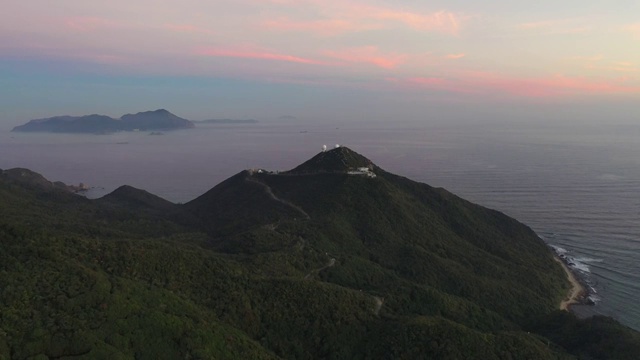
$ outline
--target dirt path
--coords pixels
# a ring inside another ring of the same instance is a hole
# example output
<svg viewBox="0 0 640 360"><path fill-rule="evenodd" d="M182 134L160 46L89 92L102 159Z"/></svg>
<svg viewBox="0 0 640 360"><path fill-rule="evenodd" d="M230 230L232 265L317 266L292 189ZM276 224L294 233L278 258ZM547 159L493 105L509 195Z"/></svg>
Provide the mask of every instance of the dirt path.
<svg viewBox="0 0 640 360"><path fill-rule="evenodd" d="M563 261L557 257L554 256L555 261L557 261L563 268L572 286L565 299L560 302L559 308L562 310L568 310L570 305L579 303L579 298L584 294L585 290L584 288L576 278L574 275Z"/></svg>
<svg viewBox="0 0 640 360"><path fill-rule="evenodd" d="M384 304L384 299L377 296L374 296L375 304L374 313L377 317L379 313L383 304Z"/></svg>
<svg viewBox="0 0 640 360"><path fill-rule="evenodd" d="M304 277L305 280L310 278L313 274L316 274L326 269L334 266L336 262L336 260L335 258L331 258L329 262L324 266L320 268L316 269L313 270Z"/></svg>
<svg viewBox="0 0 640 360"><path fill-rule="evenodd" d="M296 205L286 200L280 198L275 195L270 187L266 184L250 176L245 179L248 181L261 185L265 191L266 194L272 199L290 207L302 214L306 219L310 219L310 217L303 209Z"/></svg>

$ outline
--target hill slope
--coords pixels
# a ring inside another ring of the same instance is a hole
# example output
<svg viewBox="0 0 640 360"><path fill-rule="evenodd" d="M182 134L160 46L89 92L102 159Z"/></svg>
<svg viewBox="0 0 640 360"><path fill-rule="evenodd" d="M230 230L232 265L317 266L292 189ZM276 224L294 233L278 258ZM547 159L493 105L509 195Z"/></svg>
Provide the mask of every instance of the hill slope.
<svg viewBox="0 0 640 360"><path fill-rule="evenodd" d="M568 285L563 272L554 261L548 248L528 227L500 213L462 200L449 192L388 173L346 147L323 153L290 172L242 171L186 205L174 205L141 190L124 187L101 199L91 201L62 190L34 188L0 177L0 259L0 357L20 359L38 356L90 358L307 358L566 359L577 357L632 359L640 350L639 335L612 320L584 322L565 312L554 312Z"/></svg>
<svg viewBox="0 0 640 360"><path fill-rule="evenodd" d="M246 242L247 237L260 238L269 235L265 228L291 226L308 244L337 258L339 265L322 272L322 280L353 288L368 290L389 297L384 310L403 313L408 305L396 289L398 284L405 283L421 291L428 291L442 299L469 300L512 321L523 321L528 317L545 313L556 307L566 285L564 274L545 245L531 229L500 213L469 203L441 189L435 189L386 172L361 155L344 147L321 153L293 170L281 174L248 172L234 176L232 186L225 183L185 206L196 215L204 216L206 222L215 224L225 209L231 218L207 231L217 238L211 243L218 248L238 249L244 243L251 244L244 251L257 252L254 242ZM223 230L229 221L235 221L237 228L248 229L231 237ZM372 167L375 178L350 171L361 167ZM212 205L222 210L212 213L208 212ZM379 274L382 279L371 279L372 274ZM427 309L412 309L419 314ZM248 191L250 185L258 194Z"/></svg>

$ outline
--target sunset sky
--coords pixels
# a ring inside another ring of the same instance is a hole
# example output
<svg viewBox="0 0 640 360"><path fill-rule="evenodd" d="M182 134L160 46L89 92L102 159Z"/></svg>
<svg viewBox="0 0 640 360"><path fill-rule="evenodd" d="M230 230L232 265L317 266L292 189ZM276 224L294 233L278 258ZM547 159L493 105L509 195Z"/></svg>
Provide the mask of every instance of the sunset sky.
<svg viewBox="0 0 640 360"><path fill-rule="evenodd" d="M417 119L433 116L469 116L481 108L490 113L497 108L510 109L504 114L515 115L522 109L586 109L623 116L640 112L640 21L640 2L636 0L591 0L485 1L451 0L446 1L240 0L197 1L129 0L89 1L83 0L5 0L0 15L0 123L15 124L31 118L67 114L101 113L113 116L163 107L190 119L221 117L246 118L276 117L282 115L385 119L393 116Z"/></svg>

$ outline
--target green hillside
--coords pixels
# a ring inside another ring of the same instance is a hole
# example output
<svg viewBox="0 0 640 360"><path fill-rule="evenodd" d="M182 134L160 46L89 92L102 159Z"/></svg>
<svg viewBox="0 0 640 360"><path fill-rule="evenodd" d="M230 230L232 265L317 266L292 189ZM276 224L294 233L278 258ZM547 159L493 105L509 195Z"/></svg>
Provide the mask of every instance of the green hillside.
<svg viewBox="0 0 640 360"><path fill-rule="evenodd" d="M363 156L343 147L322 153L289 172L242 171L186 205L176 205L136 188L122 187L101 199L87 200L31 172L1 171L0 185L0 359L239 359L281 358L290 359L330 358L335 359L573 359L635 359L640 352L640 335L610 319L577 320L572 314L556 310L569 285L563 272L544 243L528 227L496 211L467 202L448 192L385 172Z"/></svg>

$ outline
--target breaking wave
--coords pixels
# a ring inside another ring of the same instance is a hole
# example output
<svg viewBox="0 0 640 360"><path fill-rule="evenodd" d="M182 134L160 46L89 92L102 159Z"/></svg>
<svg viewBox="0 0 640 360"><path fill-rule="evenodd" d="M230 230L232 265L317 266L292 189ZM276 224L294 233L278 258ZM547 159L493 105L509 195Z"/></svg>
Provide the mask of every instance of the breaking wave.
<svg viewBox="0 0 640 360"><path fill-rule="evenodd" d="M570 251L557 245L549 244L549 245L557 255L578 278L587 291L587 300L594 304L598 303L601 299L598 294L595 283L590 275L591 272L588 264L593 263L600 263L604 261L602 259L598 259L586 257L577 257L572 255Z"/></svg>

